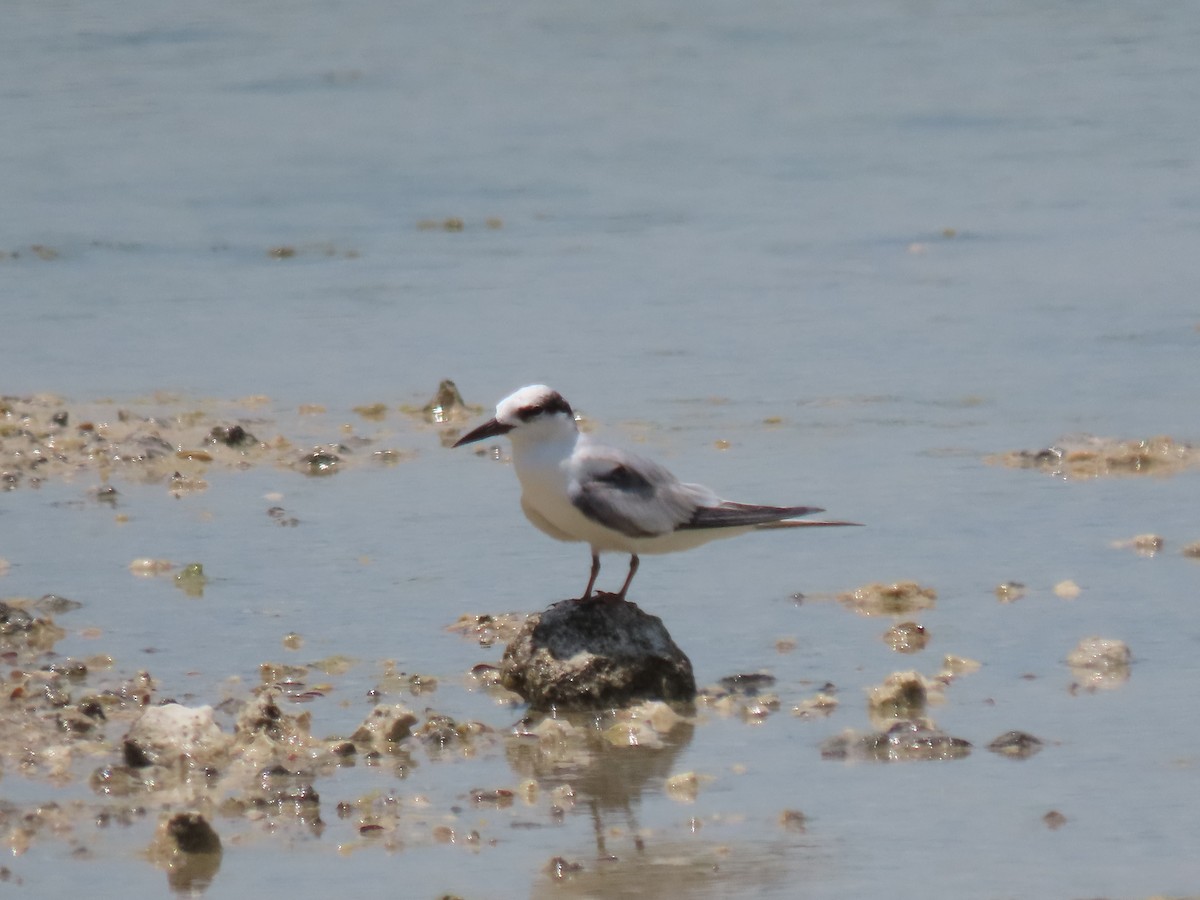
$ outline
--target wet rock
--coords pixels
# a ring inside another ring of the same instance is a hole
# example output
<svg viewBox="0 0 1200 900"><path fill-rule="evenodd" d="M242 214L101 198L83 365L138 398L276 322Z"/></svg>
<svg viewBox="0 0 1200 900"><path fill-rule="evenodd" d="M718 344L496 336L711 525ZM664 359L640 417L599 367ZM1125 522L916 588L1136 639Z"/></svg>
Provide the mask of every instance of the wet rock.
<svg viewBox="0 0 1200 900"><path fill-rule="evenodd" d="M924 626L912 621L897 624L888 629L883 638L893 651L904 654L917 653L925 648L929 640L929 636Z"/></svg>
<svg viewBox="0 0 1200 900"><path fill-rule="evenodd" d="M890 584L876 583L867 584L853 591L840 594L837 599L843 605L861 615L910 615L915 612L932 608L935 604L937 595L934 589L922 586L913 581L903 581Z"/></svg>
<svg viewBox="0 0 1200 900"><path fill-rule="evenodd" d="M1128 647L1123 641L1092 636L1083 639L1067 656L1067 663L1073 667L1097 669L1107 669L1128 667L1131 661L1131 654Z"/></svg>
<svg viewBox="0 0 1200 900"><path fill-rule="evenodd" d="M1090 636L1083 639L1067 656L1066 660L1076 681L1076 686L1091 690L1117 688L1130 678L1132 657L1128 645L1120 640Z"/></svg>
<svg viewBox="0 0 1200 900"><path fill-rule="evenodd" d="M447 715L435 714L429 716L424 724L413 733L430 750L436 752L451 746L463 745L470 753L470 744L475 737L490 732L490 728L482 723L473 721L459 722Z"/></svg>
<svg viewBox="0 0 1200 900"><path fill-rule="evenodd" d="M45 594L34 603L35 608L46 614L59 615L82 608L83 603L53 594Z"/></svg>
<svg viewBox="0 0 1200 900"><path fill-rule="evenodd" d="M699 791L702 785L713 780L712 776L702 775L691 771L682 773L678 773L667 778L665 784L665 793L672 800L683 803L693 803L697 799Z"/></svg>
<svg viewBox="0 0 1200 900"><path fill-rule="evenodd" d="M1151 558L1157 555L1166 546L1163 538L1157 534L1147 533L1138 535L1128 539L1112 542L1113 549L1130 549L1140 556Z"/></svg>
<svg viewBox="0 0 1200 900"><path fill-rule="evenodd" d="M837 707L839 702L836 697L824 692L820 692L814 696L806 699L795 705L792 709L792 714L799 718L810 719L827 718Z"/></svg>
<svg viewBox="0 0 1200 900"><path fill-rule="evenodd" d="M501 684L523 697L534 709L591 709L628 705L639 700L692 701L697 690L690 661L674 643L659 618L644 613L636 605L609 595L600 595L587 601L567 600L556 603L542 613L529 616L518 635L507 645L501 667Z"/></svg>
<svg viewBox="0 0 1200 900"><path fill-rule="evenodd" d="M182 764L187 768L199 768L218 765L223 762L230 745L230 737L222 732L213 719L213 707L207 706L192 708L173 703L147 708L128 731L123 742L123 753L126 764L134 768L153 766L173 767Z"/></svg>
<svg viewBox="0 0 1200 900"><path fill-rule="evenodd" d="M219 836L203 816L198 813L180 813L170 817L166 822L165 833L172 843L174 849L186 853L220 853L222 848Z"/></svg>
<svg viewBox="0 0 1200 900"><path fill-rule="evenodd" d="M173 563L167 560L143 557L132 560L129 565L130 572L140 577L153 577L170 571L174 567Z"/></svg>
<svg viewBox="0 0 1200 900"><path fill-rule="evenodd" d="M224 426L214 426L209 433L208 437L209 443L219 443L232 448L242 448L256 445L258 442L254 435L248 432L239 424Z"/></svg>
<svg viewBox="0 0 1200 900"><path fill-rule="evenodd" d="M195 812L181 812L165 818L160 822L147 854L151 861L167 872L168 884L172 891L179 894L194 895L201 893L209 886L219 870L222 856L222 846L218 835L202 814Z"/></svg>
<svg viewBox="0 0 1200 900"><path fill-rule="evenodd" d="M339 470L342 460L339 454L330 449L324 448L316 448L310 452L300 457L297 461L296 466L303 473L312 476L325 476L334 474Z"/></svg>
<svg viewBox="0 0 1200 900"><path fill-rule="evenodd" d="M1009 581L1001 584L996 587L995 592L997 599L1000 603L1011 603L1022 598L1025 594L1025 585L1019 582Z"/></svg>
<svg viewBox="0 0 1200 900"><path fill-rule="evenodd" d="M1057 830L1067 823L1068 820L1066 816L1057 810L1049 810L1042 818L1044 825L1051 830Z"/></svg>
<svg viewBox="0 0 1200 900"><path fill-rule="evenodd" d="M299 518L288 515L286 510L282 507L278 506L272 506L267 510L267 514L281 527L296 527L299 523Z"/></svg>
<svg viewBox="0 0 1200 900"><path fill-rule="evenodd" d="M100 795L114 797L124 797L148 791L152 787L143 776L146 770L124 765L107 765L95 770L89 778L89 783L92 790Z"/></svg>
<svg viewBox="0 0 1200 900"><path fill-rule="evenodd" d="M10 603L0 600L0 648L14 648L20 651L47 650L65 636L65 632L48 617L35 617L16 602Z"/></svg>
<svg viewBox="0 0 1200 900"><path fill-rule="evenodd" d="M737 716L751 724L759 724L782 706L778 694L765 690L775 684L776 678L766 673L743 673L722 678L717 685L705 687L696 699L709 709L724 716Z"/></svg>
<svg viewBox="0 0 1200 900"><path fill-rule="evenodd" d="M350 738L357 746L385 751L412 734L412 728L419 720L406 706L399 704L389 705L381 704L374 708L363 723Z"/></svg>
<svg viewBox="0 0 1200 900"><path fill-rule="evenodd" d="M197 562L185 565L181 571L175 575L175 585L187 595L193 597L202 597L208 580L204 573L203 565Z"/></svg>
<svg viewBox="0 0 1200 900"><path fill-rule="evenodd" d="M1014 730L1005 733L996 738L988 745L988 749L995 753L1017 759L1025 759L1034 755L1042 749L1043 743L1040 739L1026 732Z"/></svg>
<svg viewBox="0 0 1200 900"><path fill-rule="evenodd" d="M235 734L239 744L251 743L259 734L275 744L305 744L309 741L311 717L307 712L297 716L287 714L280 708L276 691L266 690L244 705L237 716Z"/></svg>
<svg viewBox="0 0 1200 900"><path fill-rule="evenodd" d="M882 684L868 689L868 711L873 718L881 720L894 719L911 719L923 713L930 698L931 691L940 691L942 684L928 680L915 671L893 673L886 678Z"/></svg>
<svg viewBox="0 0 1200 900"><path fill-rule="evenodd" d="M421 409L421 413L427 422L434 424L449 424L469 421L477 415L482 408L466 404L455 384L451 379L441 381L433 398Z"/></svg>
<svg viewBox="0 0 1200 900"><path fill-rule="evenodd" d="M614 746L660 749L665 746L664 738L679 725L690 721L663 701L647 701L637 705L612 711L613 723L601 732L604 739Z"/></svg>
<svg viewBox="0 0 1200 900"><path fill-rule="evenodd" d="M7 636L29 633L34 627L34 618L25 610L0 601L0 635Z"/></svg>
<svg viewBox="0 0 1200 900"><path fill-rule="evenodd" d="M1167 436L1159 436L1142 440L1120 440L1081 435L1062 440L1050 447L1038 450L1018 450L986 457L988 463L1012 467L1036 469L1061 478L1082 479L1111 476L1152 474L1172 475L1200 465L1200 452L1191 446Z"/></svg>
<svg viewBox="0 0 1200 900"><path fill-rule="evenodd" d="M981 663L975 660L954 655L946 655L943 660L942 668L935 677L940 683L947 684L954 679L964 675L972 674L981 668Z"/></svg>
<svg viewBox="0 0 1200 900"><path fill-rule="evenodd" d="M1079 597L1082 591L1079 585L1072 580L1069 579L1058 582L1054 587L1054 594L1061 599L1069 600L1073 600Z"/></svg>
<svg viewBox="0 0 1200 900"><path fill-rule="evenodd" d="M525 623L525 616L513 613L497 614L465 614L445 629L476 640L483 647L489 647L498 642L508 643L515 638Z"/></svg>
<svg viewBox="0 0 1200 900"><path fill-rule="evenodd" d="M1200 541L1196 541L1188 544L1181 548L1181 552L1185 557L1193 559L1200 559Z"/></svg>
<svg viewBox="0 0 1200 900"><path fill-rule="evenodd" d="M853 761L873 761L884 762L945 760L961 758L969 754L971 745L968 741L945 734L926 719L896 721L885 731L869 733L847 731L822 743L821 752L823 758Z"/></svg>

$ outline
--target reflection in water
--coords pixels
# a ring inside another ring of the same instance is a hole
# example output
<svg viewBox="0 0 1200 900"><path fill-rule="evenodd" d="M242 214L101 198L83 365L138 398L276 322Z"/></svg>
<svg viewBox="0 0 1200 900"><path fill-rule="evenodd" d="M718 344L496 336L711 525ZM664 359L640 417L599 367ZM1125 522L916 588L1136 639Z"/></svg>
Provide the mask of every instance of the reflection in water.
<svg viewBox="0 0 1200 900"><path fill-rule="evenodd" d="M173 893L183 896L198 896L204 893L220 869L222 854L220 838L202 814L194 812L174 814L160 822L148 853L150 859L166 871L168 884Z"/></svg>
<svg viewBox="0 0 1200 900"><path fill-rule="evenodd" d="M661 702L648 702L629 710L597 716L582 714L524 722L519 734L507 745L506 754L513 771L524 778L533 778L545 789L570 787L577 804L586 804L591 812L597 859L608 857L605 834L615 815L630 832L638 831L636 808L647 785L660 788L672 772L676 760L692 739L694 725Z"/></svg>
<svg viewBox="0 0 1200 900"><path fill-rule="evenodd" d="M705 820L690 819L692 839L679 839L678 832L655 834L641 828L638 815L644 793L662 796L677 770L680 757L694 737L694 724L660 703L648 703L634 709L597 716L576 715L525 721L517 735L508 742L506 755L515 775L536 780L542 789L572 792L576 806L586 810L592 821L592 846L573 852L562 848L546 862L531 892L536 897L553 890L556 896L615 896L622 895L686 897L727 896L748 888L784 883L795 876L797 851L819 860L803 830L790 820L781 823L779 840L741 844L704 836ZM619 847L610 846L611 838L624 837Z"/></svg>

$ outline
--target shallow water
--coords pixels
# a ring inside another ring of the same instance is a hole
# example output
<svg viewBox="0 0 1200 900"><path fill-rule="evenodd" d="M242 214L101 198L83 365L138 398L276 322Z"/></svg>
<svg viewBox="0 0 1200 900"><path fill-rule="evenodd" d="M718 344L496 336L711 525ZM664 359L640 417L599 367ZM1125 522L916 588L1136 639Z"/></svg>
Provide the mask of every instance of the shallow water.
<svg viewBox="0 0 1200 900"><path fill-rule="evenodd" d="M351 431L416 457L317 479L269 466L207 473L208 489L173 500L163 487L119 480L117 508L93 500L90 475L0 495L0 596L65 595L85 605L60 617L62 656L113 655L118 671L150 670L164 695L199 705L250 693L262 662L356 661L310 709L316 734L346 734L364 718L385 663L440 679L437 691L405 701L506 731L524 712L467 687L467 670L500 654L444 630L463 613L534 611L583 587L587 551L547 541L520 518L515 481L503 463L443 447L437 432L396 410L424 403L444 376L485 407L525 382L551 382L603 432L738 500L815 503L868 528L756 536L644 562L632 598L665 621L704 685L742 671L771 671L783 708L756 725L703 710L691 734L642 759L614 758L560 778L584 786L561 823L538 803L474 810L469 789L516 786L524 777L498 738L470 759L417 756L411 772L357 765L320 780L322 833L291 815L213 820L227 847L209 896L288 891L308 897L401 878L413 896L633 895L669 891L678 896L1143 896L1200 891L1195 852L1196 565L1178 550L1196 539L1197 474L1073 481L985 464L986 454L1043 447L1070 433L1196 440L1197 173L1200 13L1185 3L1016 5L984 11L924 3L585 6L210 4L183 13L136 1L116 8L30 7L9 16L0 43L0 162L10 175L0 229L5 394L58 392L71 404L114 398L114 410L168 390L167 410L265 394L253 415L322 444ZM975 745L968 758L943 763L847 764L820 758L820 742L846 728L867 729L864 690L898 669L933 674L947 652L981 661L930 712L942 729ZM128 825L45 834L4 865L26 896L160 894L165 876L142 858L158 808ZM855 616L831 597L865 583L912 578L939 591L925 652L901 658L879 639L891 620ZM1065 654L1090 633L1126 640L1135 657L1131 679L1113 691L1073 691ZM334 807L372 791L401 797L400 849L366 839ZM16 807L103 802L78 780L62 785L4 770L0 798ZM127 570L138 556L202 562L210 580L201 598ZM1047 742L1040 754L1017 762L986 751L989 740L1017 727ZM828 720L802 721L787 711L830 681L842 703ZM689 770L713 776L689 805L665 793L664 776ZM1168 541L1151 559L1110 544L1149 531ZM438 844L431 829L446 822L482 843ZM1028 586L1023 600L1000 605L993 588L1010 579ZM560 855L585 869L557 882L543 868ZM383 423L361 419L353 405L388 404ZM787 808L808 816L803 834L779 826ZM625 563L609 558L600 585L616 585ZM300 522L281 528L266 512L277 504ZM1064 578L1083 588L1075 601L1053 594Z"/></svg>

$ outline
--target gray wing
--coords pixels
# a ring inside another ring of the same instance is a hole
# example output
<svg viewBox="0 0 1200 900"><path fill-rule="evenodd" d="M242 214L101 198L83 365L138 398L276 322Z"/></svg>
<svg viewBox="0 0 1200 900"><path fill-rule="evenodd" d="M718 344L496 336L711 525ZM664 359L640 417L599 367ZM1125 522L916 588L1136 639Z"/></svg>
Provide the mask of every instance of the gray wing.
<svg viewBox="0 0 1200 900"><path fill-rule="evenodd" d="M664 467L637 455L593 445L582 455L570 488L570 498L575 507L589 519L629 537L651 537L670 533L687 525L701 508L721 501L703 486L682 483Z"/></svg>
<svg viewBox="0 0 1200 900"><path fill-rule="evenodd" d="M823 512L823 508L802 506L792 507L779 507L737 503L730 501L722 501L717 505L697 508L690 520L678 527L692 529L766 525L814 513ZM834 524L833 523L814 523L803 524Z"/></svg>

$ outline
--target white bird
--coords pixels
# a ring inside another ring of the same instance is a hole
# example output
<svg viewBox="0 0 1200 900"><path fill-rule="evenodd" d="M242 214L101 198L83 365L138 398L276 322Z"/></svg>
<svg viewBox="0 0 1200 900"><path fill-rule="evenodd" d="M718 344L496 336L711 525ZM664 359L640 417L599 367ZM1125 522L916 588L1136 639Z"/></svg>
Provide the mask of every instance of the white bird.
<svg viewBox="0 0 1200 900"><path fill-rule="evenodd" d="M809 506L777 507L724 501L706 486L681 482L660 464L625 451L599 444L579 430L571 407L559 393L542 384L523 387L497 404L496 416L457 440L455 447L506 434L511 438L513 464L522 488L521 508L533 525L556 540L589 543L592 555L590 576L581 600L590 599L600 568L600 552L622 552L631 554L628 574L616 598L624 599L639 565L639 555L687 550L712 540L766 528L846 526L860 523L796 519L823 510Z"/></svg>

